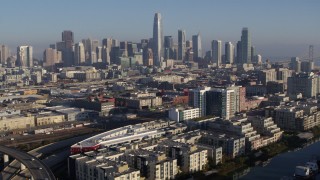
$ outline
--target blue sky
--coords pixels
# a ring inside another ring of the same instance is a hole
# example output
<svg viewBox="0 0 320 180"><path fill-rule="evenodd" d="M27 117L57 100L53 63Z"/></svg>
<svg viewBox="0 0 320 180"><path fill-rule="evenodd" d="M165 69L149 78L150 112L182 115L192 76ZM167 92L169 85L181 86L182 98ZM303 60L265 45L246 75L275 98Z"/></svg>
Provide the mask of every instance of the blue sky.
<svg viewBox="0 0 320 180"><path fill-rule="evenodd" d="M164 35L172 35L177 40L177 29L186 29L188 40L193 34L201 33L204 49L209 50L211 40L216 39L235 42L240 39L241 29L247 26L251 33L253 45L263 57L304 56L308 53L308 44L315 44L315 54L320 50L320 25L319 21L320 13L320 0L208 0L89 0L2 0L0 8L0 44L6 44L13 48L19 45L28 44L34 46L36 54L40 54L50 44L61 40L61 31L66 30L73 30L76 42L89 37L100 40L106 37L113 37L120 40L139 41L143 38L152 37L152 29L154 12L161 12L163 20Z"/></svg>

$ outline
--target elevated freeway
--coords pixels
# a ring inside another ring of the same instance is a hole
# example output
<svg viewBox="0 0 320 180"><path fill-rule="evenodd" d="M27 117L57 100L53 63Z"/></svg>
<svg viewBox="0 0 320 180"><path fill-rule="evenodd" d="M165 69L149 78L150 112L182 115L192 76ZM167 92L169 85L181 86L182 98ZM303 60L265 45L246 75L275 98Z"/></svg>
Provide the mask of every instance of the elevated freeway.
<svg viewBox="0 0 320 180"><path fill-rule="evenodd" d="M34 156L32 155L16 149L15 148L11 148L4 146L0 145L0 152L5 155L4 156L4 163L9 160L8 156L15 158L15 160L19 161L21 164L21 170L28 169L32 177L32 179L37 180L54 180L56 179L54 175L48 166ZM11 179L12 174L7 172L2 172L1 175L0 179Z"/></svg>

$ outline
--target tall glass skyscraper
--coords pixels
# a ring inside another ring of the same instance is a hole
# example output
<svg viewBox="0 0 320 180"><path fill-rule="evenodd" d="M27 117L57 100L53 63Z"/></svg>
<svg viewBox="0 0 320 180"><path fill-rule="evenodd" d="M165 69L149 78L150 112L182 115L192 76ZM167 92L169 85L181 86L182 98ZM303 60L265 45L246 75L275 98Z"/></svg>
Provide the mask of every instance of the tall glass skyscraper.
<svg viewBox="0 0 320 180"><path fill-rule="evenodd" d="M228 64L233 64L234 62L234 45L230 42L226 42L225 45L225 62L223 63Z"/></svg>
<svg viewBox="0 0 320 180"><path fill-rule="evenodd" d="M216 63L217 66L220 66L222 62L221 58L222 56L222 42L219 40L213 40L212 43L212 53L213 63Z"/></svg>
<svg viewBox="0 0 320 180"><path fill-rule="evenodd" d="M202 48L201 41L200 32L199 34L192 36L193 50L193 60L198 60L196 59L202 58Z"/></svg>
<svg viewBox="0 0 320 180"><path fill-rule="evenodd" d="M186 31L184 30L178 30L178 60L183 60L184 56L185 56L186 48Z"/></svg>
<svg viewBox="0 0 320 180"><path fill-rule="evenodd" d="M170 59L174 58L173 57L173 47L174 43L173 45L173 40L172 36L164 36L164 58L165 60Z"/></svg>
<svg viewBox="0 0 320 180"><path fill-rule="evenodd" d="M153 55L154 65L156 66L160 66L162 63L162 59L161 59L163 55L163 39L162 24L162 20L161 15L160 13L156 13L154 17L153 35Z"/></svg>
<svg viewBox="0 0 320 180"><path fill-rule="evenodd" d="M251 63L251 39L250 34L248 28L244 28L242 29L241 42L242 58L242 62L241 62L242 64L247 63Z"/></svg>

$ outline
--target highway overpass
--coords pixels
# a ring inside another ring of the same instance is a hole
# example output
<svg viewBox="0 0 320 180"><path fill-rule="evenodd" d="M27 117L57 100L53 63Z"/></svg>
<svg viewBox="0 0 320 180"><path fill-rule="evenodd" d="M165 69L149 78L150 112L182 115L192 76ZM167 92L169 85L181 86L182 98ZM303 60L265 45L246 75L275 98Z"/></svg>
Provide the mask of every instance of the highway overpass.
<svg viewBox="0 0 320 180"><path fill-rule="evenodd" d="M56 179L54 175L48 166L46 165L40 160L34 156L22 151L4 146L0 145L0 153L2 153L4 157L3 156L5 166L9 164L9 156L13 158L21 163L21 167L20 170L28 169L31 175L31 179L38 180L54 180ZM17 172L1 172L0 180L1 179L11 179L11 177Z"/></svg>

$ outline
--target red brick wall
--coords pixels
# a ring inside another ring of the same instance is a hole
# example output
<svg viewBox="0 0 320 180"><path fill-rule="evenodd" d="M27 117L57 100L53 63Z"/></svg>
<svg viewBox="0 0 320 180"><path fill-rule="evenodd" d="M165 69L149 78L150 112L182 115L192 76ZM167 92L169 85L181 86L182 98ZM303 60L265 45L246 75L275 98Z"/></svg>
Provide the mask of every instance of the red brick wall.
<svg viewBox="0 0 320 180"><path fill-rule="evenodd" d="M189 96L177 96L179 97L175 97L173 100L173 105L182 104L186 104L187 105L189 100Z"/></svg>

